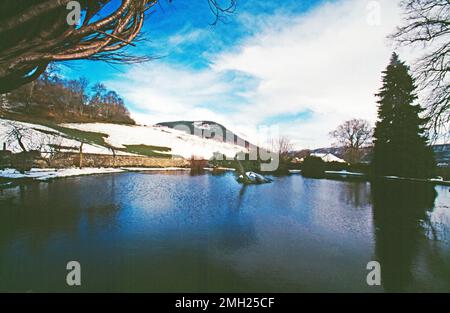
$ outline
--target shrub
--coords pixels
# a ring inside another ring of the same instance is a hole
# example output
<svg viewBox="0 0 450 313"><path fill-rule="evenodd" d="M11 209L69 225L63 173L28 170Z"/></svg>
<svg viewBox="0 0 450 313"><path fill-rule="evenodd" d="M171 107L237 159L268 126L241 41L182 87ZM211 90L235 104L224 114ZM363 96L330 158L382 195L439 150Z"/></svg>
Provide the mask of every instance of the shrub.
<svg viewBox="0 0 450 313"><path fill-rule="evenodd" d="M302 165L302 174L304 177L317 178L323 178L325 175L325 163L322 159L318 157L309 156L304 159L304 161Z"/></svg>
<svg viewBox="0 0 450 313"><path fill-rule="evenodd" d="M32 167L35 160L40 157L40 152L38 151L29 151L27 152L22 152L15 154L13 154L12 161L12 167L22 173L31 170Z"/></svg>
<svg viewBox="0 0 450 313"><path fill-rule="evenodd" d="M196 175L205 173L204 172L204 168L208 165L208 161L203 159L198 159L193 156L192 156L190 161L191 175Z"/></svg>

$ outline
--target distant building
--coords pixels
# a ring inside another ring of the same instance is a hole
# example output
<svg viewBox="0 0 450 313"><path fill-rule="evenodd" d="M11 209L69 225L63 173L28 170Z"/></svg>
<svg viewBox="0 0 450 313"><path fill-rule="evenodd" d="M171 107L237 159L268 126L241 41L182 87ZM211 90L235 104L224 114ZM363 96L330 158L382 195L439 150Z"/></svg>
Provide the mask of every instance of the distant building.
<svg viewBox="0 0 450 313"><path fill-rule="evenodd" d="M347 163L346 161L338 157L333 154L329 153L311 153L310 156L315 157L321 158L324 162L330 162ZM293 159L293 163L300 163L304 161L304 158L300 158L296 157Z"/></svg>
<svg viewBox="0 0 450 313"><path fill-rule="evenodd" d="M433 146L433 150L435 154L436 162L439 167L450 167L450 144L441 144L439 145L435 145Z"/></svg>
<svg viewBox="0 0 450 313"><path fill-rule="evenodd" d="M331 153L312 153L311 156L321 158L323 161L328 162L334 162L343 163L347 163L346 161L338 157Z"/></svg>

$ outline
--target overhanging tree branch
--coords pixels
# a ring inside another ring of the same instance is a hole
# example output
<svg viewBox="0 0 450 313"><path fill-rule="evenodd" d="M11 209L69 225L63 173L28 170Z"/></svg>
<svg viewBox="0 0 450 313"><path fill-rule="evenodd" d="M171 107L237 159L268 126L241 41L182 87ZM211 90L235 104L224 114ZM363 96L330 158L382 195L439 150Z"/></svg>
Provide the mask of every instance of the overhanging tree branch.
<svg viewBox="0 0 450 313"><path fill-rule="evenodd" d="M67 22L67 16L69 12L66 7L70 0L29 0L25 1L3 0L0 3L0 94L8 92L37 78L50 62L84 59L97 60L115 63L122 62L126 63L145 62L154 58L147 56L131 56L120 50L129 45L133 45L143 26L146 14L160 0L120 0L119 5L111 12L113 0L78 0L82 11L79 26L70 26ZM234 11L236 0L207 0L216 18L216 22L222 19L223 15Z"/></svg>
<svg viewBox="0 0 450 313"><path fill-rule="evenodd" d="M430 122L430 129L435 140L441 133L448 134L450 122L450 33L450 0L403 0L401 3L404 13L404 24L390 37L395 40L399 46L413 46L424 48L424 53L414 66L414 75L418 82L420 89L428 95L425 104Z"/></svg>

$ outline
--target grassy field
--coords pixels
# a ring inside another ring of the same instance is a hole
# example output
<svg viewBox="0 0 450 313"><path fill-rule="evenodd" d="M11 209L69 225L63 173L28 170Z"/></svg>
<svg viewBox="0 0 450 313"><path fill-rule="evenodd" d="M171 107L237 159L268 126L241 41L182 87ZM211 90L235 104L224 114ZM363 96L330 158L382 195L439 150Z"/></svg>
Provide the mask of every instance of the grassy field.
<svg viewBox="0 0 450 313"><path fill-rule="evenodd" d="M119 149L120 151L147 156L150 157L171 158L172 156L171 154L167 153L160 153L163 152L170 152L171 150L170 148L166 147L157 146L145 145L123 145L127 148L125 149Z"/></svg>

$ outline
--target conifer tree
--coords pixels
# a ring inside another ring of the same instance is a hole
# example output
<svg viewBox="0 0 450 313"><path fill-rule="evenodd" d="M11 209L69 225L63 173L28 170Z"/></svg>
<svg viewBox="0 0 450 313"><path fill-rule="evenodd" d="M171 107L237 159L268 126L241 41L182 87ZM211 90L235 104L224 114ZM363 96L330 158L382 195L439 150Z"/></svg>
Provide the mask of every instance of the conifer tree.
<svg viewBox="0 0 450 313"><path fill-rule="evenodd" d="M433 152L428 143L425 126L428 121L420 116L424 109L416 103L417 98L415 82L409 73L409 67L399 59L398 55L394 53L387 68L383 73L383 86L377 95L379 99L378 116L374 136L374 156L372 162L372 173L376 176L393 176L423 178L428 178L434 176L435 162Z"/></svg>

